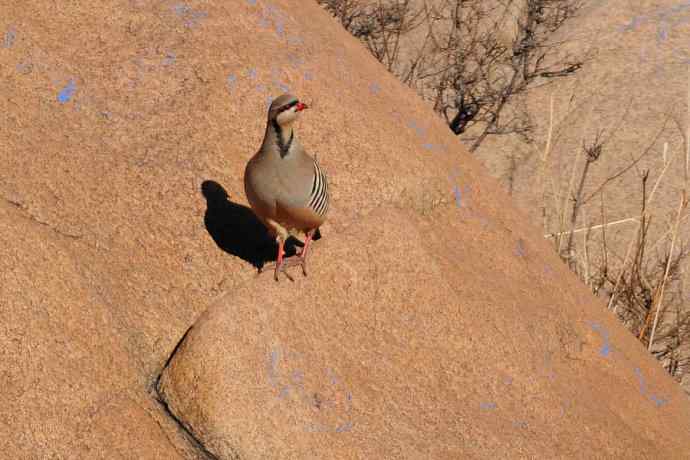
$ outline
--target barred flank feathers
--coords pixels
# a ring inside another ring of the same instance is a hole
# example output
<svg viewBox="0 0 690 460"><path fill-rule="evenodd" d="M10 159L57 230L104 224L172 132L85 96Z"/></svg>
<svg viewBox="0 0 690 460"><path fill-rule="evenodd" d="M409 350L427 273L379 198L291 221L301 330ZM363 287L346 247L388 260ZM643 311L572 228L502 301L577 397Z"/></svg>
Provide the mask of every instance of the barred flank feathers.
<svg viewBox="0 0 690 460"><path fill-rule="evenodd" d="M309 207L320 216L324 216L328 209L329 205L328 187L326 175L321 170L317 163L314 161L314 175L312 188L309 200Z"/></svg>

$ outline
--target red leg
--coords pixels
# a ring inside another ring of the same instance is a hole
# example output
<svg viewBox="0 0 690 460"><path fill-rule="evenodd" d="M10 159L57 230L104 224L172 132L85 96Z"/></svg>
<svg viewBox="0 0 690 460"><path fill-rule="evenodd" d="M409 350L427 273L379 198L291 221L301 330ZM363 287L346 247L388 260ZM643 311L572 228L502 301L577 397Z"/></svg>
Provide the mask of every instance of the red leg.
<svg viewBox="0 0 690 460"><path fill-rule="evenodd" d="M301 265L304 276L307 276L306 263L307 259L306 259L308 252L309 247L315 233L316 229L313 229L307 232L306 231L306 236L303 247L298 256L299 261L299 265Z"/></svg>
<svg viewBox="0 0 690 460"><path fill-rule="evenodd" d="M284 242L282 238L277 238L278 246L276 261L264 265L259 271L260 273L274 265L274 279L279 282L278 274L281 272L285 273L286 277L292 281L295 281L286 270L284 269L292 265L288 263L291 258L286 259L284 256L285 255L284 246Z"/></svg>
<svg viewBox="0 0 690 460"><path fill-rule="evenodd" d="M304 275L307 276L306 263L306 259L311 242L316 231L316 228L307 232L303 247L299 253L288 258L284 258L284 242L281 238L277 238L278 242L278 251L275 264L274 277L277 282L278 280L278 273L283 271L290 281L295 281L287 272L285 268L297 265L301 266ZM273 263L264 266L262 269L270 267Z"/></svg>
<svg viewBox="0 0 690 460"><path fill-rule="evenodd" d="M289 262L292 257L285 259L284 245L285 242L281 239L279 239L277 259L276 261L274 273L274 279L278 282L278 273L283 272L290 281L294 281L293 277L284 269L293 265Z"/></svg>
<svg viewBox="0 0 690 460"><path fill-rule="evenodd" d="M284 242L281 237L280 239L279 237L278 245L278 249L275 268L274 273L274 278L277 282L278 280L278 274L281 270L282 264L283 266L284 250Z"/></svg>
<svg viewBox="0 0 690 460"><path fill-rule="evenodd" d="M307 252L311 242L314 234L316 230L311 230L306 233L306 237L304 243L304 245L299 255L301 258L306 259Z"/></svg>

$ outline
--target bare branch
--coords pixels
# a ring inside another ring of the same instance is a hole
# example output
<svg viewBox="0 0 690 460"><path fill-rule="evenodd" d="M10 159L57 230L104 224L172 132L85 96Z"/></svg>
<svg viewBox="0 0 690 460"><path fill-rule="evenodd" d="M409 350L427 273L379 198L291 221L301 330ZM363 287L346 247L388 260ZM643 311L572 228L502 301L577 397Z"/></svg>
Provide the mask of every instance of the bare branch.
<svg viewBox="0 0 690 460"><path fill-rule="evenodd" d="M416 89L422 97L433 103L434 110L444 118L452 132L470 142L470 151L476 150L488 136L515 134L530 142L533 126L520 96L531 88L551 79L571 76L581 69L584 60L559 53L564 43L553 40L554 34L579 12L584 0L508 0L497 2L481 0L444 0L425 2L419 7L410 0L316 0L338 19L344 27L363 42L375 57L406 84Z"/></svg>

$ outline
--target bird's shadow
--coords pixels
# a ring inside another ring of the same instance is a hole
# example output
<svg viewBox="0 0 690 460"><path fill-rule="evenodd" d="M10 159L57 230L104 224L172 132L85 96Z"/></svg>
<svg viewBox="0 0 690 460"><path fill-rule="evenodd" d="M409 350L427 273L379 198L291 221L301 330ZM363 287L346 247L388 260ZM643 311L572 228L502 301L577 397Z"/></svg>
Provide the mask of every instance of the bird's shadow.
<svg viewBox="0 0 690 460"><path fill-rule="evenodd" d="M260 270L267 261L276 261L277 245L275 239L250 208L231 201L225 189L218 182L207 180L202 183L201 192L207 203L207 207L204 217L204 224L209 234L220 249L244 260ZM302 246L301 241L291 237L287 242L285 249L286 257L296 254L296 246Z"/></svg>

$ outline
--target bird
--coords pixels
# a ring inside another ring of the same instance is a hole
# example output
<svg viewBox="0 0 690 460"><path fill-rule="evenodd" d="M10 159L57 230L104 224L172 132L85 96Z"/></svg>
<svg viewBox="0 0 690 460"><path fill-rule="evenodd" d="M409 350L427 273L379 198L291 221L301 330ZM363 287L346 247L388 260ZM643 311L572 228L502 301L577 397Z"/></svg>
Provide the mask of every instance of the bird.
<svg viewBox="0 0 690 460"><path fill-rule="evenodd" d="M273 100L268 110L265 134L259 149L247 163L244 174L244 184L246 197L254 213L276 239L278 246L276 261L259 269L259 273L274 264L274 278L277 282L282 271L289 280L295 281L285 269L291 266L301 265L303 275L307 276L306 263L310 244L325 220L329 209L328 178L317 160L308 154L300 143L295 133L294 124L308 106L289 93L285 93ZM285 258L285 241L295 232L305 233L304 243L299 254Z"/></svg>

